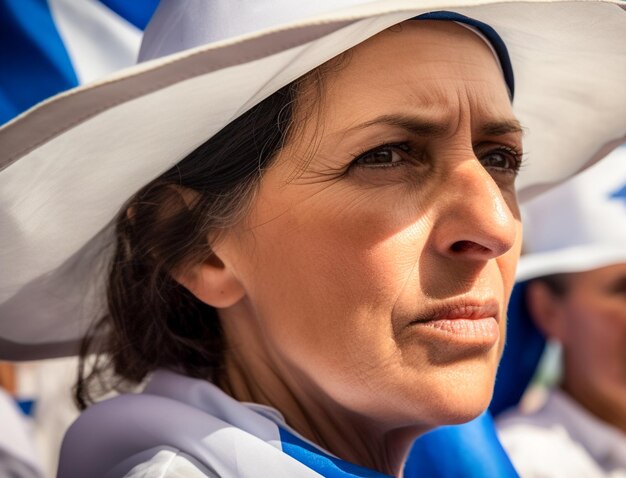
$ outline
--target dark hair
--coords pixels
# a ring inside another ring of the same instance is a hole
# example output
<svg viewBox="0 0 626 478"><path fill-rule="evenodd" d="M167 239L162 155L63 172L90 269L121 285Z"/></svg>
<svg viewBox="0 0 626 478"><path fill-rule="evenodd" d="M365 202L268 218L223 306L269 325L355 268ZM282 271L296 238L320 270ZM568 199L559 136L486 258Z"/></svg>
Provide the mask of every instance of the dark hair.
<svg viewBox="0 0 626 478"><path fill-rule="evenodd" d="M291 125L297 84L293 83L284 87L235 120L173 167L144 187L131 198L116 218L116 242L107 285L108 313L94 324L81 345L79 375L74 395L80 409L85 408L95 397L112 389L122 391L142 381L148 373L158 368L167 368L193 377L214 379L220 368L224 345L216 310L200 301L174 280L169 273L188 264L208 259L212 253L207 238L237 221L249 202L263 170L267 168L287 137ZM195 191L192 204L186 203L181 193L183 189ZM88 354L96 354L92 363L86 366Z"/></svg>
<svg viewBox="0 0 626 478"><path fill-rule="evenodd" d="M531 280L531 282L540 282L546 285L549 291L556 296L563 297L567 293L569 284L568 283L568 273L558 273L560 274L555 274L539 277Z"/></svg>

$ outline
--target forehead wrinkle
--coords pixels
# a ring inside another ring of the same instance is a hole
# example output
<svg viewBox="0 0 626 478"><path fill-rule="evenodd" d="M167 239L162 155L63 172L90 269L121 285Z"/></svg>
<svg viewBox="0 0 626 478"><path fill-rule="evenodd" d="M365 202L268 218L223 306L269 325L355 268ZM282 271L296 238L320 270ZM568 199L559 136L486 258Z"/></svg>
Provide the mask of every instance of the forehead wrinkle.
<svg viewBox="0 0 626 478"><path fill-rule="evenodd" d="M474 89L475 83L469 83L466 90L467 94L467 100L472 107L469 111L472 116L482 117L484 119L480 123L474 125L475 131L484 136L502 136L510 134L524 134L524 129L513 113L512 106L507 96L507 100L498 101L498 92L492 88L487 89L491 98L484 98ZM502 99L506 94L504 82L502 83Z"/></svg>
<svg viewBox="0 0 626 478"><path fill-rule="evenodd" d="M344 134L358 130L370 128L370 127L382 125L402 128L416 135L442 135L449 129L443 121L434 120L421 116L417 113L413 114L399 113L385 114L343 130L341 133Z"/></svg>
<svg viewBox="0 0 626 478"><path fill-rule="evenodd" d="M343 138L354 132L376 126L398 127L418 136L442 136L448 131L450 111L458 109L459 95L450 96L449 91L437 85L433 88L426 90L421 87L414 87L408 79L401 79L401 86L394 91L393 84L381 93L377 98L386 97L389 113L382 114L369 119L368 114L367 99L361 109L366 113L355 119L343 128L334 130L329 136ZM396 91L404 91L404 100L399 102ZM384 91L390 91L386 96Z"/></svg>

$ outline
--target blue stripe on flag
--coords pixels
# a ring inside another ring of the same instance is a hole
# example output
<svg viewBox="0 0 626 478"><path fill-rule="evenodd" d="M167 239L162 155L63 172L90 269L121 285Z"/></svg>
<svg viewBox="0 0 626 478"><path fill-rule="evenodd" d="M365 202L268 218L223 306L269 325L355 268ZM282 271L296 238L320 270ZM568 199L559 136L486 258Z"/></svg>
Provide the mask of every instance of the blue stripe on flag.
<svg viewBox="0 0 626 478"><path fill-rule="evenodd" d="M327 478L390 478L389 475L385 475L376 471L358 466L344 461L326 454L307 443L284 429L280 428L280 436L283 452L295 459L309 468Z"/></svg>
<svg viewBox="0 0 626 478"><path fill-rule="evenodd" d="M53 95L77 85L78 81L62 40L53 21L47 2L43 0L0 0L0 63L2 71L0 78L0 125L37 103Z"/></svg>
<svg viewBox="0 0 626 478"><path fill-rule="evenodd" d="M158 6L159 0L98 0L103 4L120 16L138 28L144 30L156 8Z"/></svg>

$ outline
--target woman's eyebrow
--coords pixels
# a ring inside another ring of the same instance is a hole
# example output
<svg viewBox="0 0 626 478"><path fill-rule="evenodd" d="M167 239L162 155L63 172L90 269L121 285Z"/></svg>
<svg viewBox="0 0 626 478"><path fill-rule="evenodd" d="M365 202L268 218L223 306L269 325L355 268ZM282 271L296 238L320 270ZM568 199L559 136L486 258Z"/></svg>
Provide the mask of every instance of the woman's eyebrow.
<svg viewBox="0 0 626 478"><path fill-rule="evenodd" d="M391 115L382 115L373 119L354 126L346 130L345 132L364 129L372 126L383 125L397 127L404 129L413 134L420 136L439 136L445 134L448 130L448 125L442 122L437 122L414 115L401 115L393 114ZM505 119L501 120L491 121L480 126L480 132L485 135L490 136L499 136L512 133L523 133L523 129L520 123L515 119Z"/></svg>
<svg viewBox="0 0 626 478"><path fill-rule="evenodd" d="M410 115L404 115L393 114L389 115L382 115L373 119L349 128L346 132L364 129L372 126L383 125L397 127L404 129L416 135L428 135L435 136L444 134L448 128L444 123L438 123L418 116Z"/></svg>
<svg viewBox="0 0 626 478"><path fill-rule="evenodd" d="M480 127L481 133L488 136L499 136L508 134L513 133L523 133L523 129L521 125L518 120L514 119L505 119L486 123Z"/></svg>

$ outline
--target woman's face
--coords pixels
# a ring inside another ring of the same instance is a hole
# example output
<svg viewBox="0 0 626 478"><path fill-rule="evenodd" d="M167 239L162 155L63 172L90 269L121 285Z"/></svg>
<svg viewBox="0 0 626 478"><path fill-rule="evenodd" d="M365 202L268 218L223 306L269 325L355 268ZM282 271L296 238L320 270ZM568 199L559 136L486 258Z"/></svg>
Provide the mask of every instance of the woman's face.
<svg viewBox="0 0 626 478"><path fill-rule="evenodd" d="M450 22L410 21L382 33L353 49L339 68L326 76L319 114L301 106L295 116L305 121L265 173L247 218L216 245L215 250L245 290L245 298L220 314L230 346L248 359L251 376L258 367L270 368L294 394L389 425L422 424L426 427L468 420L483 411L490 400L496 369L505 339L505 312L520 248L521 231L514 182L521 154L521 131L513 114L501 72L492 52L475 34Z"/></svg>
<svg viewBox="0 0 626 478"><path fill-rule="evenodd" d="M604 413L610 416L610 409L624 410L626 403L626 262L584 272L567 274L567 293L557 301L557 326L560 331L556 338L562 343L564 355L565 377L566 387L587 406L602 416Z"/></svg>

